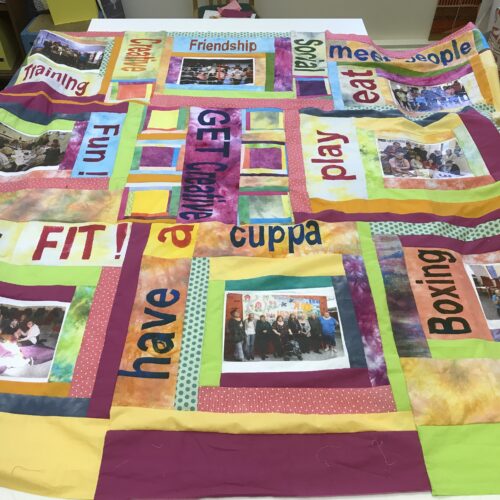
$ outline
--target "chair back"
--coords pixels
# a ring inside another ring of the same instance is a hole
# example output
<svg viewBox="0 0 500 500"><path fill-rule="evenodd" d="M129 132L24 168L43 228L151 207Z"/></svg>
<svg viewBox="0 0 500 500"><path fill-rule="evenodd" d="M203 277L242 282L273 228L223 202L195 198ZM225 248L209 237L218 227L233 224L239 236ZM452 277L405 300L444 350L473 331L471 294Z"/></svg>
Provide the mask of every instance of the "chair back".
<svg viewBox="0 0 500 500"><path fill-rule="evenodd" d="M229 3L229 0L193 0L193 9L194 17L198 17L199 7L206 5L216 8L221 7ZM245 3L248 3L253 9L254 5L254 0L246 0Z"/></svg>

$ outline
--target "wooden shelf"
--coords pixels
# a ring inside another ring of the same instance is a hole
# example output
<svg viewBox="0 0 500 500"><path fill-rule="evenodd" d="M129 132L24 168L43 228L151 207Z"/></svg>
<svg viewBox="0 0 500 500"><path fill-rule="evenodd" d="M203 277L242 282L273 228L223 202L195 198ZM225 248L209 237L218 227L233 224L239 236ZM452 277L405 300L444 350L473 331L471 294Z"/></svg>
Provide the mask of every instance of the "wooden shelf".
<svg viewBox="0 0 500 500"><path fill-rule="evenodd" d="M12 69L10 70L0 70L0 80L5 80L9 79L14 75L21 65L24 58L24 55L19 55L14 64Z"/></svg>
<svg viewBox="0 0 500 500"><path fill-rule="evenodd" d="M8 15L2 15L2 18L7 18L13 33L14 39L16 43L17 55L15 62L11 70L0 70L0 79L3 83L7 80L11 79L23 62L25 55L21 37L21 32L27 24L29 20L24 0L6 0L6 3L0 3L0 13L4 12Z"/></svg>

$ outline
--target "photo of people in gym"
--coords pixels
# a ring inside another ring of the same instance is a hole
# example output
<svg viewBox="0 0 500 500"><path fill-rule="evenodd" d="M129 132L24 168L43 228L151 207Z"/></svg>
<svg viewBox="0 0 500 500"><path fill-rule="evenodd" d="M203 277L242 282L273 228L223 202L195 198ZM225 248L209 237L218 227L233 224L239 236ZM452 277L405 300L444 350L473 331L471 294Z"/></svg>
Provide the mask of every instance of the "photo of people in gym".
<svg viewBox="0 0 500 500"><path fill-rule="evenodd" d="M254 83L254 59L230 59L188 58L184 58L182 62L182 66L179 79L179 84L200 85L250 85Z"/></svg>

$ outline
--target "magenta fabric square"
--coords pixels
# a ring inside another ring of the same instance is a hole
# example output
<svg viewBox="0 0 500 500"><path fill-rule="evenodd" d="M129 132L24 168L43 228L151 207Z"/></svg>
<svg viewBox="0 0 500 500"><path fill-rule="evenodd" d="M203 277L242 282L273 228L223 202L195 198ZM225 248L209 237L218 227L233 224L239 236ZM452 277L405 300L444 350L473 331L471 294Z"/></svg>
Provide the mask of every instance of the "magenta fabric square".
<svg viewBox="0 0 500 500"><path fill-rule="evenodd" d="M106 434L102 461L95 498L99 500L111 500L129 498L182 498L258 496L289 497L382 494L397 492L429 491L430 487L417 432L409 431L360 432L331 434L229 434L202 432L147 431L111 431Z"/></svg>
<svg viewBox="0 0 500 500"><path fill-rule="evenodd" d="M167 167L172 166L172 161L174 152L174 148L168 147L149 147L142 147L140 166L149 167Z"/></svg>
<svg viewBox="0 0 500 500"><path fill-rule="evenodd" d="M282 168L282 154L281 149L277 148L250 148L250 168L265 168L279 170Z"/></svg>

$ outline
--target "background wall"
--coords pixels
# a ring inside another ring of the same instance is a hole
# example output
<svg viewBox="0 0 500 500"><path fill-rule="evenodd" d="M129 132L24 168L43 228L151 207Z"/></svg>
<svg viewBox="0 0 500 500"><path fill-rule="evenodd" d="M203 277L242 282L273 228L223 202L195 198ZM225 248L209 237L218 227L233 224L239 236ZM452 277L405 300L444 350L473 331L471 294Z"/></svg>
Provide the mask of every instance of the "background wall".
<svg viewBox="0 0 500 500"><path fill-rule="evenodd" d="M256 9L262 18L363 18L370 36L382 45L395 46L401 47L419 45L427 42L430 29L438 0L255 0ZM126 16L132 18L177 18L192 17L192 0L122 0Z"/></svg>

